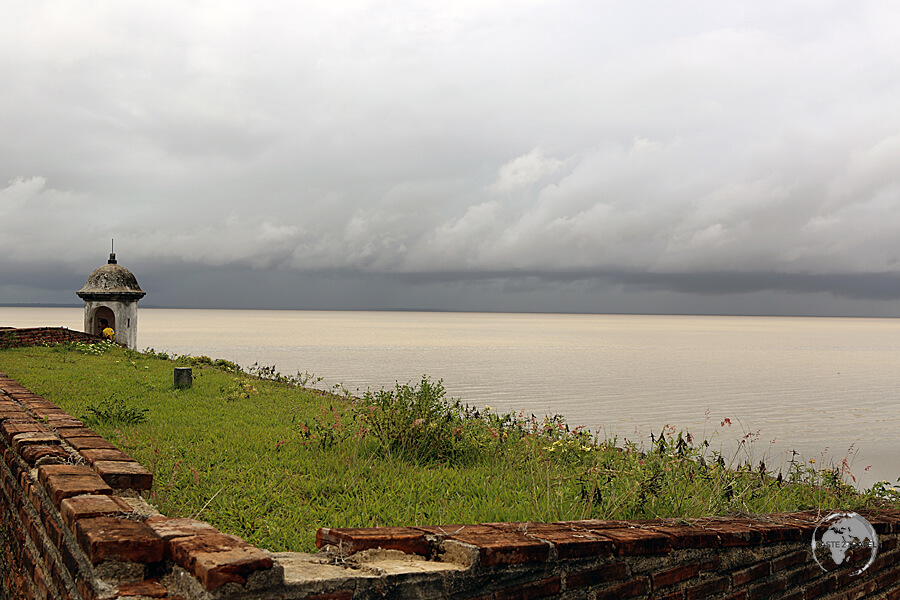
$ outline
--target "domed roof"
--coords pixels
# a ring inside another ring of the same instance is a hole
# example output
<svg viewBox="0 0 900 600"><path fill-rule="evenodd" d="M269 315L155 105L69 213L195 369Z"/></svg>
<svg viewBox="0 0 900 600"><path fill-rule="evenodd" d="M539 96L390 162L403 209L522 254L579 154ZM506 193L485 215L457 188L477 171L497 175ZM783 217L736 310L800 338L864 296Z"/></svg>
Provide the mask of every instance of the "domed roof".
<svg viewBox="0 0 900 600"><path fill-rule="evenodd" d="M78 296L85 300L96 299L109 299L138 300L146 294L140 287L135 277L131 271L117 263L114 253L111 253L108 264L101 266L91 273L82 289L77 292Z"/></svg>

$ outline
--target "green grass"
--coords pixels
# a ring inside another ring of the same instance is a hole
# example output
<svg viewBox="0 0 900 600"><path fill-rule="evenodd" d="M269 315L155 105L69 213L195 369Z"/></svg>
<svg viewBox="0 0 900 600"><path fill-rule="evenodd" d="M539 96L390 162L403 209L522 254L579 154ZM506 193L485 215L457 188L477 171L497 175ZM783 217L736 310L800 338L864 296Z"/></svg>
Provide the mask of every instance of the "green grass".
<svg viewBox="0 0 900 600"><path fill-rule="evenodd" d="M137 353L116 347L97 349L69 343L60 346L0 349L0 370L81 419L155 473L154 489L146 497L166 515L197 517L269 550L312 551L317 527L460 524L481 522L676 517L761 513L803 509L856 509L879 502L877 496L891 493L883 487L861 494L843 483L841 470L796 462L779 479L760 465L720 456L703 443L669 429L646 448L595 439L583 429L570 430L561 419L534 420L474 410L445 398L440 382L428 380L367 394L361 400L292 386L311 377L286 378L265 367L255 372L266 378L251 377L226 361ZM194 387L181 391L173 387L173 366L194 364Z"/></svg>

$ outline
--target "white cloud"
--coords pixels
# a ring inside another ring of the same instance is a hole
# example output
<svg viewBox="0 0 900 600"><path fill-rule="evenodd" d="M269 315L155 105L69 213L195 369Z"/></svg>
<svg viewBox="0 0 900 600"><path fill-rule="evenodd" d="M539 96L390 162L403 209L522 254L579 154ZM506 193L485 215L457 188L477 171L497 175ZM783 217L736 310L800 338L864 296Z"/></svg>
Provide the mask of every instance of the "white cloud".
<svg viewBox="0 0 900 600"><path fill-rule="evenodd" d="M545 156L541 148L537 147L528 153L509 161L499 169L496 181L487 188L490 192L498 194L506 194L524 189L559 171L563 165L563 161L552 157Z"/></svg>

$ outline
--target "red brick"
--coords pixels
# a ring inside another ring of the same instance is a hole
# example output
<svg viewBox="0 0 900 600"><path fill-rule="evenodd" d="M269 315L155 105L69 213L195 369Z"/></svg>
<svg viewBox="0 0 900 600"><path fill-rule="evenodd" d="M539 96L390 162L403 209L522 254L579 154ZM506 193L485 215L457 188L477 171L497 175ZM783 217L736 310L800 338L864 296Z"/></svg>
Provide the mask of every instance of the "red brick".
<svg viewBox="0 0 900 600"><path fill-rule="evenodd" d="M618 580L624 579L628 573L625 562L618 562L576 572L570 573L566 575L566 590L592 586Z"/></svg>
<svg viewBox="0 0 900 600"><path fill-rule="evenodd" d="M649 589L649 580L645 577L641 577L628 582L611 587L596 593L595 600L615 600L629 598L646 594Z"/></svg>
<svg viewBox="0 0 900 600"><path fill-rule="evenodd" d="M57 426L55 429L56 434L65 439L89 437L101 437L97 433L92 430L81 425L77 426Z"/></svg>
<svg viewBox="0 0 900 600"><path fill-rule="evenodd" d="M820 567L816 564L811 564L794 571L781 575L789 587L795 586L804 583L821 575L822 571Z"/></svg>
<svg viewBox="0 0 900 600"><path fill-rule="evenodd" d="M847 590L842 590L842 599L851 600L856 600L864 597L872 593L877 587L877 583L874 581L869 581L867 582L861 582L846 589Z"/></svg>
<svg viewBox="0 0 900 600"><path fill-rule="evenodd" d="M628 521L622 520L609 520L587 519L586 520L566 521L557 522L556 524L591 530L614 529L618 529L627 528L633 524Z"/></svg>
<svg viewBox="0 0 900 600"><path fill-rule="evenodd" d="M354 594L354 590L347 590L343 591L340 591L322 594L318 594L307 596L305 596L303 600L352 600Z"/></svg>
<svg viewBox="0 0 900 600"><path fill-rule="evenodd" d="M782 579L774 579L770 581L756 585L747 590L747 600L757 600L765 598L770 598L774 596L776 592L780 592L785 590L787 585L786 581Z"/></svg>
<svg viewBox="0 0 900 600"><path fill-rule="evenodd" d="M520 533L507 532L495 527L486 525L466 526L449 537L479 547L481 565L488 566L503 564L516 564L532 562L546 562L549 558L551 547L548 543L532 539Z"/></svg>
<svg viewBox="0 0 900 600"><path fill-rule="evenodd" d="M12 441L13 448L17 451L21 453L23 447L40 444L43 445L56 445L60 444L59 438L54 434L47 432L36 432L30 432L20 433L13 436Z"/></svg>
<svg viewBox="0 0 900 600"><path fill-rule="evenodd" d="M176 538L170 541L169 546L173 560L189 571L209 590L213 590L228 582L244 584L247 577L255 571L272 568L273 561L266 553L235 536L219 533L203 534L185 538Z"/></svg>
<svg viewBox="0 0 900 600"><path fill-rule="evenodd" d="M896 516L888 514L880 514L870 511L863 511L862 515L873 527L878 535L886 535L900 531L900 519Z"/></svg>
<svg viewBox="0 0 900 600"><path fill-rule="evenodd" d="M69 459L69 455L64 449L57 445L50 446L44 445L31 445L24 448L21 452L21 456L24 461L33 467L38 461L45 460L42 462L52 462L55 458L57 462Z"/></svg>
<svg viewBox="0 0 900 600"><path fill-rule="evenodd" d="M64 521L73 532L76 522L81 519L116 515L122 513L130 513L134 510L129 504L120 498L114 496L100 495L93 495L89 496L81 496L64 499L60 506L60 512Z"/></svg>
<svg viewBox="0 0 900 600"><path fill-rule="evenodd" d="M661 587L676 584L699 575L699 564L694 563L677 567L652 575L652 584L654 589Z"/></svg>
<svg viewBox="0 0 900 600"><path fill-rule="evenodd" d="M66 428L83 427L85 423L69 415L66 416L62 415L52 415L47 418L47 424L51 429L56 430L60 428Z"/></svg>
<svg viewBox="0 0 900 600"><path fill-rule="evenodd" d="M772 572L776 572L808 561L810 557L810 552L807 550L801 550L778 558L771 561L772 568Z"/></svg>
<svg viewBox="0 0 900 600"><path fill-rule="evenodd" d="M709 596L713 594L717 594L726 591L729 585L729 581L727 577L720 577L708 580L690 588L685 590L685 596L686 600L698 600Z"/></svg>
<svg viewBox="0 0 900 600"><path fill-rule="evenodd" d="M0 429L7 441L11 441L16 434L28 432L47 432L48 430L43 426L35 422L26 423L24 422L16 422L10 419L5 421L0 425Z"/></svg>
<svg viewBox="0 0 900 600"><path fill-rule="evenodd" d="M137 462L107 461L95 461L91 466L96 473L113 489L149 490L152 486L153 476L149 471Z"/></svg>
<svg viewBox="0 0 900 600"><path fill-rule="evenodd" d="M770 567L769 563L762 563L734 572L732 575L732 581L735 586L739 586L749 582L769 575L770 571Z"/></svg>
<svg viewBox="0 0 900 600"><path fill-rule="evenodd" d="M152 598L165 598L168 592L166 588L160 584L158 580L146 580L141 582L121 584L113 591L119 596L125 597L134 596L140 596Z"/></svg>
<svg viewBox="0 0 900 600"><path fill-rule="evenodd" d="M33 414L40 420L48 424L51 419L72 419L71 415L62 409L58 408L53 408L35 407L30 407Z"/></svg>
<svg viewBox="0 0 900 600"><path fill-rule="evenodd" d="M68 444L80 452L85 449L117 449L115 446L100 436L95 436L93 437L81 437L65 438Z"/></svg>
<svg viewBox="0 0 900 600"><path fill-rule="evenodd" d="M83 494L95 494L109 495L114 491L97 475L91 471L90 467L71 465L44 465L39 468L39 479L45 486L54 504L58 507L63 499Z"/></svg>
<svg viewBox="0 0 900 600"><path fill-rule="evenodd" d="M630 556L666 552L671 551L672 547L669 536L657 532L635 528L605 529L597 531L599 535L613 540L618 554Z"/></svg>
<svg viewBox="0 0 900 600"><path fill-rule="evenodd" d="M18 408L6 408L0 407L0 422L5 422L5 421L14 419L17 420L30 420L27 413L23 410Z"/></svg>
<svg viewBox="0 0 900 600"><path fill-rule="evenodd" d="M495 600L531 600L540 598L544 598L558 594L561 588L560 577L555 576L548 579L498 591L494 593Z"/></svg>
<svg viewBox="0 0 900 600"><path fill-rule="evenodd" d="M120 450L116 449L84 449L79 452L88 464L92 464L97 461L117 461L134 462L134 459Z"/></svg>
<svg viewBox="0 0 900 600"><path fill-rule="evenodd" d="M893 571L888 571L878 576L876 580L879 586L885 588L890 586L897 582L900 578L900 570L891 570Z"/></svg>
<svg viewBox="0 0 900 600"><path fill-rule="evenodd" d="M833 576L814 584L806 590L805 596L806 600L811 600L822 597L833 591L837 588L837 578Z"/></svg>
<svg viewBox="0 0 900 600"><path fill-rule="evenodd" d="M708 559L700 561L700 571L703 572L714 571L719 569L721 562L720 558L718 556L714 556Z"/></svg>
<svg viewBox="0 0 900 600"><path fill-rule="evenodd" d="M751 545L759 544L763 539L762 533L756 529L745 524L736 523L720 520L719 521L705 523L704 526L707 530L715 532L719 539L720 545L724 547Z"/></svg>
<svg viewBox="0 0 900 600"><path fill-rule="evenodd" d="M803 512L785 513L778 513L767 515L768 519L779 524L797 528L801 539L808 539L814 532L819 522L825 515L815 511L801 511Z"/></svg>
<svg viewBox="0 0 900 600"><path fill-rule="evenodd" d="M47 534L54 546L59 547L63 539L62 526L57 523L56 519L52 518L42 519L43 525L47 533Z"/></svg>
<svg viewBox="0 0 900 600"><path fill-rule="evenodd" d="M158 536L167 541L181 537L188 537L194 535L210 533L219 533L219 531L210 524L197 520L186 518L172 518L161 516L149 517L145 522Z"/></svg>
<svg viewBox="0 0 900 600"><path fill-rule="evenodd" d="M499 523L490 525L509 532L525 534L530 537L548 542L556 546L558 558L562 559L592 556L610 555L615 551L614 543L610 540L583 529L578 529L554 523L549 524L533 523Z"/></svg>
<svg viewBox="0 0 900 600"><path fill-rule="evenodd" d="M136 521L111 517L98 517L78 520L76 524L76 536L79 544L94 564L110 558L130 562L152 563L162 561L164 556L165 542L143 523Z"/></svg>
<svg viewBox="0 0 900 600"><path fill-rule="evenodd" d="M45 465L38 468L38 479L40 483L46 485L47 478L51 476L76 475L90 475L94 473L90 468L83 465Z"/></svg>
<svg viewBox="0 0 900 600"><path fill-rule="evenodd" d="M341 547L346 552L351 554L363 550L377 548L400 550L407 553L425 555L429 552L429 545L423 532L416 529L404 527L383 527L379 528L321 528L317 531L316 540L317 547L322 547L327 544Z"/></svg>
<svg viewBox="0 0 900 600"><path fill-rule="evenodd" d="M655 521L647 525L647 529L668 535L673 548L712 548L718 546L719 539L715 532L709 531L702 527L685 525L655 524Z"/></svg>

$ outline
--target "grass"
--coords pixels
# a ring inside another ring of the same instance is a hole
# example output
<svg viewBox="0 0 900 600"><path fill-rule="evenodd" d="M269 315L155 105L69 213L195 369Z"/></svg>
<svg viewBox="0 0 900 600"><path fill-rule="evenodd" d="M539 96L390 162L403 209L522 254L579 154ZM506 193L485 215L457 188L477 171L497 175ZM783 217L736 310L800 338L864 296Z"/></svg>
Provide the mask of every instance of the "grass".
<svg viewBox="0 0 900 600"><path fill-rule="evenodd" d="M846 484L844 468L795 461L785 473L770 473L764 464L718 454L706 443L668 427L645 448L598 438L557 418L540 419L471 408L446 398L441 382L427 379L365 394L363 399L299 387L319 380L307 374L286 378L270 367L253 367L254 377L228 361L129 351L113 345L66 344L49 347L0 349L0 370L77 416L155 473L154 489L146 497L166 515L200 518L269 550L312 551L316 528L400 525L433 525L506 521L551 521L590 518L619 519L747 514L809 509L859 509L897 496L883 485L861 494ZM173 366L194 365L194 386L184 391L173 387Z"/></svg>

